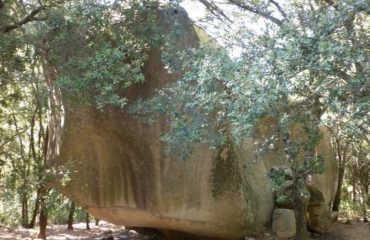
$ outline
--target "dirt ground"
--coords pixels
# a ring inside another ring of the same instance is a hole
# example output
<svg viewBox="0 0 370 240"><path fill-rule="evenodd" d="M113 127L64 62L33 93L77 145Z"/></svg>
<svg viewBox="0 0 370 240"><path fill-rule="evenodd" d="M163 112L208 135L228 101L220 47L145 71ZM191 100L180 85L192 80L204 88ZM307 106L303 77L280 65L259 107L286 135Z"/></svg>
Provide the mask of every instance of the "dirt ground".
<svg viewBox="0 0 370 240"><path fill-rule="evenodd" d="M74 224L74 231L70 231L66 230L66 225L55 225L48 227L47 232L48 236L48 240L155 240L160 239L151 233L140 234L133 230L129 230L122 227L104 222L102 222L97 226L90 224L91 230L89 231L85 229L85 223ZM342 223L335 223L330 231L323 235L313 237L313 240L370 240L370 223L361 223L355 222L350 224ZM12 229L0 227L0 240L33 240L37 239L37 229L21 229L23 228ZM248 237L244 238L247 240L279 240L270 233L265 233L263 237L262 236L254 238Z"/></svg>
<svg viewBox="0 0 370 240"><path fill-rule="evenodd" d="M358 222L360 223L353 223L349 224L343 223L335 223L329 232L323 235L318 239L321 240L370 240L370 223L364 223Z"/></svg>
<svg viewBox="0 0 370 240"><path fill-rule="evenodd" d="M98 226L93 225L95 224L90 224L91 230L86 230L86 224L82 223L74 224L74 230L72 231L66 230L67 225L52 225L47 228L47 239L50 240L115 240L119 239L136 240L150 240L154 238L148 234L144 236L140 234L135 231L126 229L123 227L107 223L102 221ZM24 229L22 228L12 229L0 227L0 240L36 240L38 231L35 229Z"/></svg>

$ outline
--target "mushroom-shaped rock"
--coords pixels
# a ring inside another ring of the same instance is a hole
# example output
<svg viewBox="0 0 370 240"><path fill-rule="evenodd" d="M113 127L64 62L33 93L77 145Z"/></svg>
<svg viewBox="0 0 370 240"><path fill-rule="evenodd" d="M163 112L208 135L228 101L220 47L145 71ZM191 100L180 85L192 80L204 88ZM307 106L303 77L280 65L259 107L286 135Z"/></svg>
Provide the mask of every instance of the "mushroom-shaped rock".
<svg viewBox="0 0 370 240"><path fill-rule="evenodd" d="M148 125L137 119L124 109L108 106L102 111L95 108L66 100L67 96L56 88L50 98L51 103L58 106L49 116L49 138L47 155L49 166L64 174L66 181L55 181L54 184L65 194L72 197L80 204L86 207L90 213L99 219L126 226L163 229L216 239L235 239L260 231L270 222L274 205L271 181L267 176L267 172L274 166L287 164L279 154L268 154L260 160L256 160L254 139L247 140L237 148L231 144L219 149L211 150L205 146L195 144L191 155L184 161L178 161L177 156L168 155L167 146L160 138L168 128L167 121L160 121L156 124ZM124 94L131 101L141 98L145 99L154 95L156 90L175 80L182 74L168 71L162 61L162 47L153 47L149 52L143 71L145 78L145 83L130 88ZM165 7L158 10L158 22L162 33L168 34L171 28L176 28L178 33L174 46L178 51L198 46L198 37L184 10ZM271 123L267 120L261 122L258 133L261 138L268 135ZM324 149L328 154L327 162L333 160L325 140ZM59 72L53 71L47 75L53 78ZM331 194L328 187L327 196Z"/></svg>

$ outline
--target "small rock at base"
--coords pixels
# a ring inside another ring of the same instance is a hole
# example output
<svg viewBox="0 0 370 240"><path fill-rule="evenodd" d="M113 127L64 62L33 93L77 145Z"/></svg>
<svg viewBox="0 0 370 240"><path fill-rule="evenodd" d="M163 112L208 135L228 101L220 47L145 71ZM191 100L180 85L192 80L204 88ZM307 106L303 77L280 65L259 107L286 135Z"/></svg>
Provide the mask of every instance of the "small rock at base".
<svg viewBox="0 0 370 240"><path fill-rule="evenodd" d="M295 214L293 210L289 209L275 209L273 213L272 222L272 229L275 234L280 238L291 238L295 236L296 234L296 227Z"/></svg>

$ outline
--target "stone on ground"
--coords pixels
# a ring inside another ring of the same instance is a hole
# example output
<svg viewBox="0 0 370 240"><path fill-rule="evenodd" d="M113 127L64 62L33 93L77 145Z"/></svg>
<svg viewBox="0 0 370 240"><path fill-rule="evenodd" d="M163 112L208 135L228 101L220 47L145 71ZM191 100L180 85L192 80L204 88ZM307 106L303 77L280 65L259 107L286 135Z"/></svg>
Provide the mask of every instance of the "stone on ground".
<svg viewBox="0 0 370 240"><path fill-rule="evenodd" d="M309 184L308 189L310 192L310 198L307 211L308 213L308 224L311 231L319 233L324 233L328 231L332 225L333 221L332 220L332 214L330 208L325 202L325 200L322 192L316 188L310 185Z"/></svg>
<svg viewBox="0 0 370 240"><path fill-rule="evenodd" d="M294 211L290 209L275 209L273 213L272 222L272 229L275 234L280 238L291 238L295 236L296 232L296 224Z"/></svg>

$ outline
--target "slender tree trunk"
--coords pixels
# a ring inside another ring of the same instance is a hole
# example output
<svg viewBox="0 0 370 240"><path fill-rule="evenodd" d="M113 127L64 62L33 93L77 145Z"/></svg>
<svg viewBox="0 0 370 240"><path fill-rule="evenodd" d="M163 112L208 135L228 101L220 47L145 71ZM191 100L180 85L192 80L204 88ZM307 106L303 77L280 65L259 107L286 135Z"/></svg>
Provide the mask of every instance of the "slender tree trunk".
<svg viewBox="0 0 370 240"><path fill-rule="evenodd" d="M368 222L367 215L367 210L366 203L364 202L361 203L362 207L363 217L363 222L366 223Z"/></svg>
<svg viewBox="0 0 370 240"><path fill-rule="evenodd" d="M345 163L347 158L347 154L348 144L345 145L343 151L339 139L336 139L337 156L339 164L338 175L337 190L334 199L332 209L332 211L338 212L339 210L341 198L342 188L345 171ZM336 222L337 220L337 216L335 220Z"/></svg>
<svg viewBox="0 0 370 240"><path fill-rule="evenodd" d="M91 230L89 225L90 221L89 213L87 211L86 214L86 230Z"/></svg>
<svg viewBox="0 0 370 240"><path fill-rule="evenodd" d="M42 196L40 199L40 207L39 224L39 231L38 238L45 239L46 239L46 235L47 219L47 210L45 200L45 196Z"/></svg>
<svg viewBox="0 0 370 240"><path fill-rule="evenodd" d="M33 112L30 123L30 129L29 142L30 142L29 146L32 158L34 163L39 164L37 153L35 145L35 140L34 133L36 121L36 116L38 112L39 108L39 106L36 106L35 110ZM36 194L36 199L34 208L31 220L27 225L28 228L34 228L36 220L37 215L39 210L39 202L40 190L38 187Z"/></svg>
<svg viewBox="0 0 370 240"><path fill-rule="evenodd" d="M344 176L345 170L344 166L339 168L338 178L337 189L334 199L333 204L332 211L334 211L338 212L339 210L340 203L341 199L342 188Z"/></svg>
<svg viewBox="0 0 370 240"><path fill-rule="evenodd" d="M291 168L293 177L293 194L294 200L293 198L295 216L296 224L296 233L295 240L309 240L309 235L307 227L306 210L306 201L304 197L300 195L303 189L300 188L305 187L305 183L306 177L299 171L300 167L297 159L298 155L298 151L295 150L290 139L290 135L286 135L284 138L285 151L287 155L290 168Z"/></svg>
<svg viewBox="0 0 370 240"><path fill-rule="evenodd" d="M361 205L363 216L363 222L367 223L368 221L367 211L368 205L369 194L368 193L368 189L366 189L366 186L363 186L361 193Z"/></svg>
<svg viewBox="0 0 370 240"><path fill-rule="evenodd" d="M30 222L28 226L30 228L34 228L36 220L37 215L39 211L40 199L40 188L39 190L38 188L35 202L35 206L34 208L32 217Z"/></svg>
<svg viewBox="0 0 370 240"><path fill-rule="evenodd" d="M95 226L99 226L99 222L100 220L96 218L95 219Z"/></svg>
<svg viewBox="0 0 370 240"><path fill-rule="evenodd" d="M294 209L296 221L296 235L295 240L309 240L309 233L307 228L306 207L306 201L301 195L300 197L300 193L303 189L299 189L299 176L294 176L294 194L293 192L294 200Z"/></svg>
<svg viewBox="0 0 370 240"><path fill-rule="evenodd" d="M25 192L23 193L22 194L22 210L21 223L22 227L27 228L28 226L28 220L29 222L28 215L28 194ZM24 191L25 191L25 187L23 190Z"/></svg>
<svg viewBox="0 0 370 240"><path fill-rule="evenodd" d="M73 201L72 200L71 204L68 217L68 225L67 230L73 230L74 215L75 207L75 202Z"/></svg>

